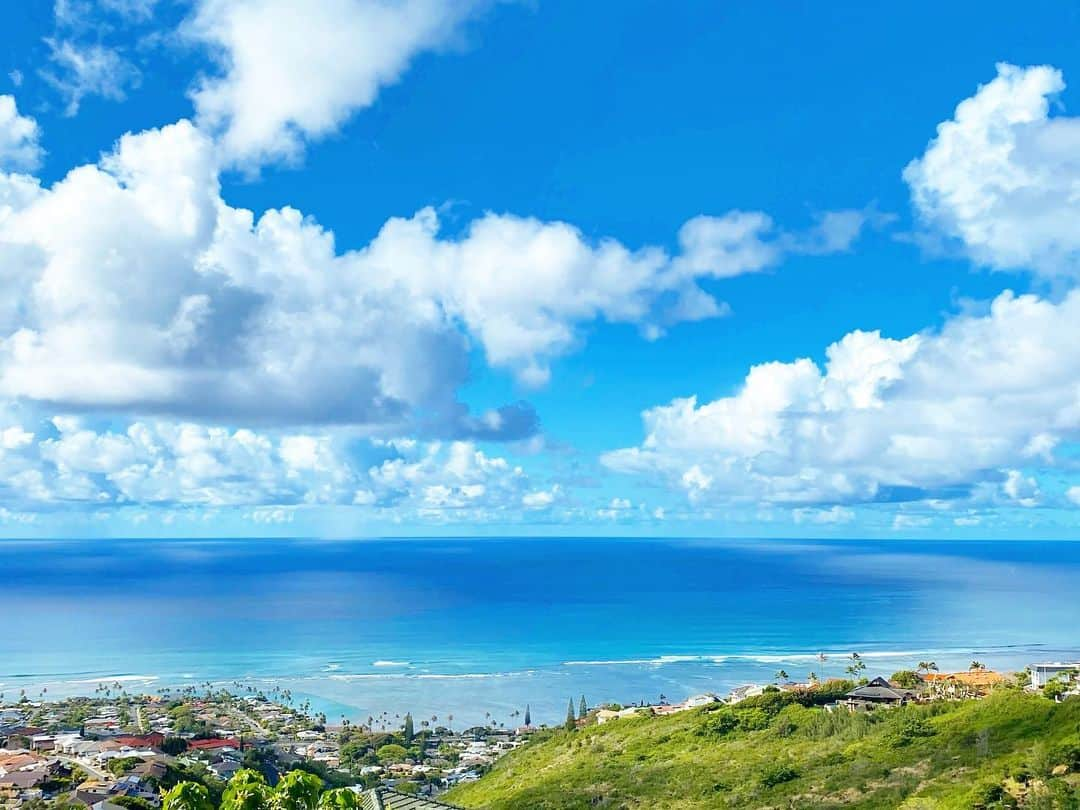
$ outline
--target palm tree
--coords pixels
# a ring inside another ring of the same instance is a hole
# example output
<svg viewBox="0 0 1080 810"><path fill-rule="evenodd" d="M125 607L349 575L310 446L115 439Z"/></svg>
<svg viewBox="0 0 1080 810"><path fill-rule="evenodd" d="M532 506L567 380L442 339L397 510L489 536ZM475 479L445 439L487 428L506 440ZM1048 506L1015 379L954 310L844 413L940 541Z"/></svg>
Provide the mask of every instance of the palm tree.
<svg viewBox="0 0 1080 810"><path fill-rule="evenodd" d="M817 655L817 659L821 666L821 670L823 675L825 675L825 667L828 657L824 652L819 652Z"/></svg>
<svg viewBox="0 0 1080 810"><path fill-rule="evenodd" d="M777 671L773 679L778 682L782 681L786 682L789 678L788 673L782 669Z"/></svg>
<svg viewBox="0 0 1080 810"><path fill-rule="evenodd" d="M815 672L808 672L808 681L811 685L816 686L819 680Z"/></svg>
<svg viewBox="0 0 1080 810"><path fill-rule="evenodd" d="M969 671L981 671L986 669L985 665L981 662L977 660L973 660L969 666Z"/></svg>
<svg viewBox="0 0 1080 810"><path fill-rule="evenodd" d="M851 675L853 679L858 679L860 675L866 668L865 662L863 662L859 653L853 652L850 657L852 663L846 668L846 672Z"/></svg>

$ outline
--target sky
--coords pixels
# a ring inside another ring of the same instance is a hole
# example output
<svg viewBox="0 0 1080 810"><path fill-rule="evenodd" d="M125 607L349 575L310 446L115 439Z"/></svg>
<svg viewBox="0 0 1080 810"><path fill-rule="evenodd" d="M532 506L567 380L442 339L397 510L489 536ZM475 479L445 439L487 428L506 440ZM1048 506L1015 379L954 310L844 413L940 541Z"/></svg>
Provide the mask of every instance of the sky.
<svg viewBox="0 0 1080 810"><path fill-rule="evenodd" d="M551 0L46 0L4 4L0 38L0 537L508 535L958 538L1075 538L1080 512L1080 154L1078 10L1058 3L830 4L790 2L576 3Z"/></svg>

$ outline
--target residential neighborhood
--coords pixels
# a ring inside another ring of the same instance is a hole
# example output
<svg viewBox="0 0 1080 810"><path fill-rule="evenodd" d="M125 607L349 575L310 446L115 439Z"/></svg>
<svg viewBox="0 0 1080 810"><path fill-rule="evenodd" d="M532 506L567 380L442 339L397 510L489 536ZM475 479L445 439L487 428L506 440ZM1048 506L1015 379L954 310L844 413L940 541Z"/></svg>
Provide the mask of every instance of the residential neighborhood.
<svg viewBox="0 0 1080 810"><path fill-rule="evenodd" d="M352 788L372 807L438 807L437 797L449 788L478 780L504 755L549 730L531 725L527 707L524 725L513 730L478 726L457 731L425 721L418 731L410 714L330 725L285 690L261 691L235 683L237 694L205 685L147 695L129 695L120 683L100 684L94 696L56 700L20 698L0 705L0 808L86 807L92 810L154 810L160 806L162 793L184 780L202 784L210 794L219 797L228 779L245 767L263 773L272 784L284 771L297 769L318 775L326 786ZM1036 662L1021 672L1001 674L974 660L967 670L941 673L933 662L920 662L915 669L867 679L856 653L846 679L793 681L781 670L772 684L744 684L726 694L702 693L673 704L663 695L654 703L589 707L582 695L578 710L571 699L566 724L573 728L640 717L661 717L704 708L739 704L783 692L802 694L827 711L865 712L914 703L979 699L1002 687L1028 690L1058 702L1080 694L1080 662Z"/></svg>
<svg viewBox="0 0 1080 810"><path fill-rule="evenodd" d="M355 724L327 725L324 716L311 714L306 706L294 707L288 692L235 695L227 691L166 690L154 695L128 695L120 684L102 685L94 697L31 701L23 694L17 702L0 704L0 808L80 805L98 810L152 810L160 805L161 793L181 781L196 781L218 796L229 779L243 767L261 771L272 781L289 769L309 770L334 787L352 787L373 802L382 794L385 806L400 806L403 797L434 796L451 785L474 780L503 754L524 743L532 727L510 731L479 726L457 732L442 726L413 732L411 716L400 718L400 731L392 732Z"/></svg>

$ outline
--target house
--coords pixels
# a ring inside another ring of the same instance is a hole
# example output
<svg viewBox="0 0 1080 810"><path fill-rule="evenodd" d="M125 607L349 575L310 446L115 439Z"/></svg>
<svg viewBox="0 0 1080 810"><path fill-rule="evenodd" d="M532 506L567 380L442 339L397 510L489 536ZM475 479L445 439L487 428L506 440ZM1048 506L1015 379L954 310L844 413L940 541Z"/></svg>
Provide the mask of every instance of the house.
<svg viewBox="0 0 1080 810"><path fill-rule="evenodd" d="M0 735L0 739L8 749L18 749L24 747L29 748L28 740L37 735L44 734L45 730L41 728L25 726L12 726L4 729Z"/></svg>
<svg viewBox="0 0 1080 810"><path fill-rule="evenodd" d="M31 736L31 750L48 751L52 750L55 746L56 740L55 736L49 734L43 733Z"/></svg>
<svg viewBox="0 0 1080 810"><path fill-rule="evenodd" d="M193 739L188 741L188 748L197 751L226 750L224 749L239 750L241 746L238 740L229 738L227 739Z"/></svg>
<svg viewBox="0 0 1080 810"><path fill-rule="evenodd" d="M221 761L214 763L209 766L209 770L218 778L226 781L232 777L243 766L238 761L230 759L222 759Z"/></svg>
<svg viewBox="0 0 1080 810"><path fill-rule="evenodd" d="M619 710L601 709L596 712L597 725L603 724L611 720L638 716L642 710L641 707L629 707L624 709Z"/></svg>
<svg viewBox="0 0 1080 810"><path fill-rule="evenodd" d="M41 758L35 755L26 753L19 753L15 754L0 755L0 775L18 771L25 770L36 767L42 763Z"/></svg>
<svg viewBox="0 0 1080 810"><path fill-rule="evenodd" d="M116 795L123 795L142 798L149 800L153 800L157 798L157 791L142 782L142 778L137 775L129 774L119 778L113 788L112 793Z"/></svg>
<svg viewBox="0 0 1080 810"><path fill-rule="evenodd" d="M692 696L680 703L672 705L668 704L664 704L651 707L656 715L665 715L677 713L697 708L719 702L721 700L715 695L707 693Z"/></svg>
<svg viewBox="0 0 1080 810"><path fill-rule="evenodd" d="M146 733L148 734L134 735L121 735L113 738L114 741L123 745L135 749L144 748L160 749L165 739L165 735L157 732Z"/></svg>
<svg viewBox="0 0 1080 810"><path fill-rule="evenodd" d="M996 671L980 669L974 669L965 672L947 673L928 673L922 677L935 693L953 697L974 697L985 696L991 689L1005 682L1005 677Z"/></svg>
<svg viewBox="0 0 1080 810"><path fill-rule="evenodd" d="M160 781L167 773L167 767L166 762L158 759L144 762L137 765L131 769L130 773L144 779L151 778Z"/></svg>
<svg viewBox="0 0 1080 810"><path fill-rule="evenodd" d="M736 688L731 691L727 699L728 704L736 704L750 697L756 697L764 694L764 686L756 684L748 684Z"/></svg>
<svg viewBox="0 0 1080 810"><path fill-rule="evenodd" d="M90 807L99 802L104 800L113 793L115 787L114 783L94 780L87 780L79 785L76 789L74 796L75 800Z"/></svg>
<svg viewBox="0 0 1080 810"><path fill-rule="evenodd" d="M402 793L386 787L373 788L360 794L360 809L368 810L455 810L454 806L445 803L421 796Z"/></svg>
<svg viewBox="0 0 1080 810"><path fill-rule="evenodd" d="M1040 689L1047 685L1050 681L1064 673L1072 671L1080 671L1080 662L1067 663L1057 662L1031 664L1028 669L1031 675L1031 681L1030 686L1035 689Z"/></svg>
<svg viewBox="0 0 1080 810"><path fill-rule="evenodd" d="M885 679L878 677L866 684L855 688L846 694L844 703L850 710L869 709L878 706L897 706L918 700L918 693L912 690L895 686Z"/></svg>
<svg viewBox="0 0 1080 810"><path fill-rule="evenodd" d="M17 796L24 791L37 787L48 778L49 774L45 769L15 771L0 777L0 795L6 795L12 797Z"/></svg>

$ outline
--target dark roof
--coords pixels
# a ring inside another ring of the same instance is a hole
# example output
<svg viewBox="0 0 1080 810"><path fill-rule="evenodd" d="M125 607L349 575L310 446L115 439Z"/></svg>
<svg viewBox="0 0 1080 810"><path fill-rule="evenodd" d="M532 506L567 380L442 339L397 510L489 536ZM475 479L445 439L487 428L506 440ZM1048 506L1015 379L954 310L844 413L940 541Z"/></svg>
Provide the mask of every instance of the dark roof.
<svg viewBox="0 0 1080 810"><path fill-rule="evenodd" d="M847 698L884 702L910 700L915 697L915 693L910 690L897 688L892 686L885 686L873 684L869 684L855 688L846 694Z"/></svg>
<svg viewBox="0 0 1080 810"><path fill-rule="evenodd" d="M165 762L157 760L150 761L145 761L135 766L131 769L130 773L141 776L152 776L156 778L160 778L168 771Z"/></svg>
<svg viewBox="0 0 1080 810"><path fill-rule="evenodd" d="M25 789L33 787L39 784L47 779L48 775L45 771L38 769L29 771L18 771L12 772L0 777L0 786L10 786L20 789Z"/></svg>
<svg viewBox="0 0 1080 810"><path fill-rule="evenodd" d="M402 793L385 787L380 787L363 792L361 796L361 807L365 810L447 810L458 810L455 806L424 797Z"/></svg>
<svg viewBox="0 0 1080 810"><path fill-rule="evenodd" d="M30 737L45 733L45 729L31 726L16 726L12 727L4 728L3 734L9 736L25 736Z"/></svg>

